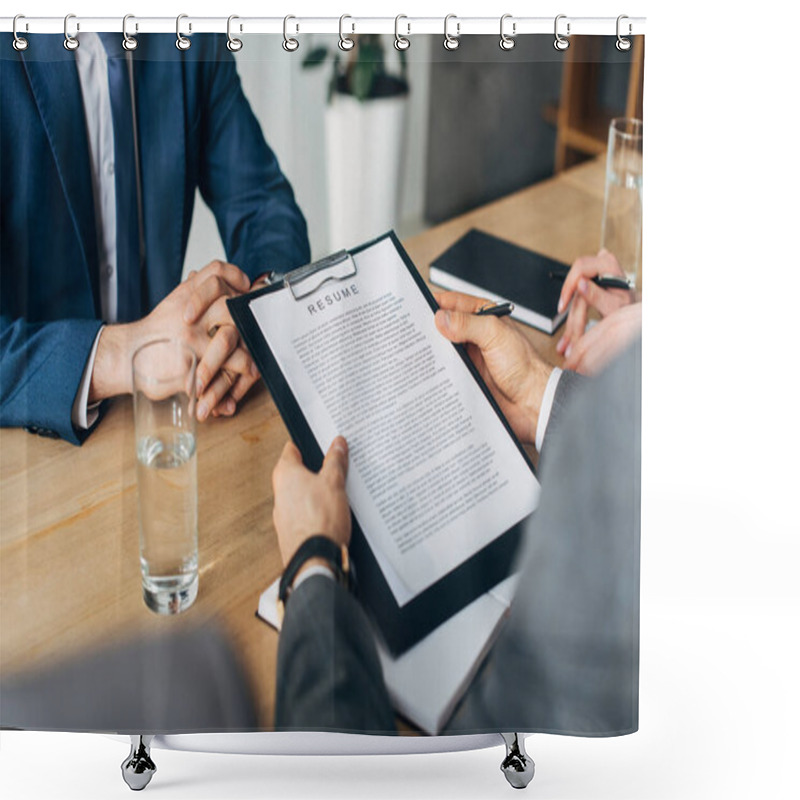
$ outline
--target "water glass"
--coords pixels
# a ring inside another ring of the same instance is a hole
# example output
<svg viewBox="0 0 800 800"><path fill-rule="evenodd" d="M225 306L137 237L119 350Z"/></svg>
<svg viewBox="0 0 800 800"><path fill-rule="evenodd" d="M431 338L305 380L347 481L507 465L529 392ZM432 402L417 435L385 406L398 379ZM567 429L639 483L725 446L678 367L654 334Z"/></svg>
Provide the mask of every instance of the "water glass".
<svg viewBox="0 0 800 800"><path fill-rule="evenodd" d="M197 361L193 350L178 340L162 339L147 343L136 351L133 358L133 403L135 424L140 542L140 559L144 600L149 608L158 614L176 614L190 607L196 598L198 589L197 476L196 454L195 379Z"/></svg>
<svg viewBox="0 0 800 800"><path fill-rule="evenodd" d="M614 254L632 286L641 287L642 227L642 121L637 119L617 118L610 123L607 157L604 206L600 245Z"/></svg>

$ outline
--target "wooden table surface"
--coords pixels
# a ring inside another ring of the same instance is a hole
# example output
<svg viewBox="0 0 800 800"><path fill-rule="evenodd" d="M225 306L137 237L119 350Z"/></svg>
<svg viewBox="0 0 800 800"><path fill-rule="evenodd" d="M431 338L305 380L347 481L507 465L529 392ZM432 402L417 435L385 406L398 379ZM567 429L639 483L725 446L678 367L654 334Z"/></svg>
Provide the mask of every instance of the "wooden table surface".
<svg viewBox="0 0 800 800"><path fill-rule="evenodd" d="M280 574L281 567L272 518L271 472L288 435L269 393L262 387L254 391L234 418L213 420L198 426L200 580L198 601L180 617L158 617L146 608L141 597L133 426L130 397L115 399L98 428L81 448L11 429L0 430L0 669L5 676L64 659L117 640L217 621L229 635L255 693L259 719L266 729L272 725L277 633L254 616L260 593ZM597 250L603 202L603 164L592 161L438 226L403 242L414 262L427 279L430 262L471 227L476 227L566 262ZM554 338L525 327L536 347L553 364L559 363Z"/></svg>

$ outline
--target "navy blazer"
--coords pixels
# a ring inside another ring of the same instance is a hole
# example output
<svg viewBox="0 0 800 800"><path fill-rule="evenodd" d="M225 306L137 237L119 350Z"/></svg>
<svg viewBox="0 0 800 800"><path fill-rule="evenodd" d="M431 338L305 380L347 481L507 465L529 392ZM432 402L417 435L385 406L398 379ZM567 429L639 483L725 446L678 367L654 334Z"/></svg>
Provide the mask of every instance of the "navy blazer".
<svg viewBox="0 0 800 800"><path fill-rule="evenodd" d="M61 35L32 35L27 52L2 47L0 61L0 425L25 427L80 443L87 432L73 430L70 413L92 345L100 327L97 237L85 116L74 54L63 49ZM228 259L254 278L269 269L284 270L308 262L310 256L305 219L243 93L232 55L224 48L225 36L196 34L188 51L178 52L172 35L142 35L133 57L141 168L148 295L143 312L150 310L180 282L197 187L215 216ZM117 274L120 291L139 276Z"/></svg>

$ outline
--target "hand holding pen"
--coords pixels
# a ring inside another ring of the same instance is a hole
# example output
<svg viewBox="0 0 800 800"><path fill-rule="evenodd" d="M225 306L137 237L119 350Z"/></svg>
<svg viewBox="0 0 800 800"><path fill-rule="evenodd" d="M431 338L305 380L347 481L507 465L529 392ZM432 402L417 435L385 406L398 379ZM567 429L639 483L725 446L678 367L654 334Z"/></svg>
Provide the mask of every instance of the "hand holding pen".
<svg viewBox="0 0 800 800"><path fill-rule="evenodd" d="M572 303L562 336L556 347L557 351L569 359L572 346L583 336L590 308L595 308L601 317L605 317L616 309L634 302L636 298L625 278L624 273L615 256L605 249L601 249L596 256L583 256L576 260L565 277L559 300L558 311L562 312ZM615 285L610 285L612 278Z"/></svg>
<svg viewBox="0 0 800 800"><path fill-rule="evenodd" d="M514 309L513 303L507 302L500 303L492 303L481 306L475 313L476 316L493 316L500 317L507 316L513 313Z"/></svg>

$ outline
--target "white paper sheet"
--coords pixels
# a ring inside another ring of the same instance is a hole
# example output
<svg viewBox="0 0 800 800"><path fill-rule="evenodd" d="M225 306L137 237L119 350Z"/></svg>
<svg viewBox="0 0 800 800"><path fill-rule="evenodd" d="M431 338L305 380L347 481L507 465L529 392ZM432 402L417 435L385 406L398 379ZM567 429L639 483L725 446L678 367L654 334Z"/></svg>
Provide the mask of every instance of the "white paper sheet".
<svg viewBox="0 0 800 800"><path fill-rule="evenodd" d="M309 296L297 301L290 291L273 292L251 302L251 309L322 450L326 451L336 434L344 435L351 449L347 491L352 509L397 601L402 606L532 512L538 503L539 484L455 348L435 329L433 313L388 237L354 256L358 274L343 281L325 284Z"/></svg>

